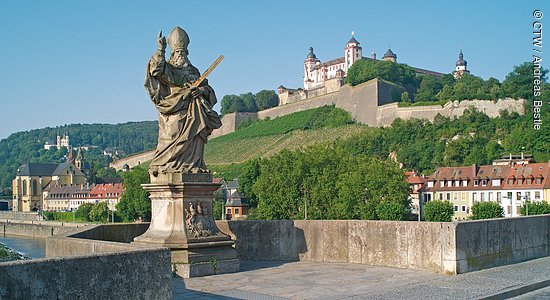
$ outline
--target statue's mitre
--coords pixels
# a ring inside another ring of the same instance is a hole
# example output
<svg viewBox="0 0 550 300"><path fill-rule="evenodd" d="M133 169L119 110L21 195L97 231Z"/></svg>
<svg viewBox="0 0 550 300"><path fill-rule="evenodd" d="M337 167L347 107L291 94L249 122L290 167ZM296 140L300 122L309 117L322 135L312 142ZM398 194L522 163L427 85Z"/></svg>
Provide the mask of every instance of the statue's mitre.
<svg viewBox="0 0 550 300"><path fill-rule="evenodd" d="M187 50L188 45L189 43L189 39L188 35L183 29L179 27L175 27L170 33L168 36L168 43L173 51L182 49Z"/></svg>

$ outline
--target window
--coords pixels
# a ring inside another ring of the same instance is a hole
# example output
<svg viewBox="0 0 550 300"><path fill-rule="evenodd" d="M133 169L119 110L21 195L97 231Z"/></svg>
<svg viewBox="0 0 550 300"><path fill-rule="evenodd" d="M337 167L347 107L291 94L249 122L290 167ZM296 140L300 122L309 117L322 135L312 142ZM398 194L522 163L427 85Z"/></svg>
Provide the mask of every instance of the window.
<svg viewBox="0 0 550 300"><path fill-rule="evenodd" d="M517 192L516 195L516 199L517 201L521 201L521 192Z"/></svg>
<svg viewBox="0 0 550 300"><path fill-rule="evenodd" d="M483 187L487 186L487 180L482 180L482 186L485 186Z"/></svg>
<svg viewBox="0 0 550 300"><path fill-rule="evenodd" d="M480 199L482 202L485 201L485 194L486 193L482 192L480 194Z"/></svg>
<svg viewBox="0 0 550 300"><path fill-rule="evenodd" d="M529 178L526 180L526 184L529 184L527 185L532 184L532 180L533 179Z"/></svg>
<svg viewBox="0 0 550 300"><path fill-rule="evenodd" d="M439 193L439 200L443 200L443 194L441 193Z"/></svg>
<svg viewBox="0 0 550 300"><path fill-rule="evenodd" d="M464 212L466 212L466 206L464 205L461 206L461 211Z"/></svg>
<svg viewBox="0 0 550 300"><path fill-rule="evenodd" d="M540 191L535 191L534 194L534 196L536 200L540 200L541 197L539 196L541 196Z"/></svg>
<svg viewBox="0 0 550 300"><path fill-rule="evenodd" d="M492 192L488 192L488 201L492 201L493 200L492 197L493 193Z"/></svg>
<svg viewBox="0 0 550 300"><path fill-rule="evenodd" d="M468 181L467 180L463 180L462 182L462 186L465 187L468 185Z"/></svg>
<svg viewBox="0 0 550 300"><path fill-rule="evenodd" d="M514 179L508 179L508 185L513 185Z"/></svg>
<svg viewBox="0 0 550 300"><path fill-rule="evenodd" d="M231 214L231 209L229 208L227 208L227 214Z"/></svg>
<svg viewBox="0 0 550 300"><path fill-rule="evenodd" d="M467 193L466 192L462 192L461 195L461 199L462 201L466 201L467 199Z"/></svg>
<svg viewBox="0 0 550 300"><path fill-rule="evenodd" d="M452 187L452 182L450 179L448 182L447 180L447 185L448 187Z"/></svg>
<svg viewBox="0 0 550 300"><path fill-rule="evenodd" d="M32 181L32 195L36 196L38 193L38 189L37 180L35 179L33 180Z"/></svg>
<svg viewBox="0 0 550 300"><path fill-rule="evenodd" d="M535 184L541 184L542 182L542 178L538 177L540 178L536 178L535 182L537 183Z"/></svg>
<svg viewBox="0 0 550 300"><path fill-rule="evenodd" d="M472 193L472 198L473 202L476 202L477 200L477 193L475 192Z"/></svg>
<svg viewBox="0 0 550 300"><path fill-rule="evenodd" d="M240 213L239 208L235 208L235 214L239 214Z"/></svg>
<svg viewBox="0 0 550 300"><path fill-rule="evenodd" d="M458 194L459 193L455 192L453 194L453 201L457 201L458 199Z"/></svg>
<svg viewBox="0 0 550 300"><path fill-rule="evenodd" d="M531 196L530 198L531 195L529 191L525 193L525 196L527 200L531 200Z"/></svg>
<svg viewBox="0 0 550 300"><path fill-rule="evenodd" d="M501 192L497 192L497 199L496 199L500 204L501 200L501 196L502 196Z"/></svg>
<svg viewBox="0 0 550 300"><path fill-rule="evenodd" d="M440 182L440 187L444 187L445 185L444 181L442 179Z"/></svg>
<svg viewBox="0 0 550 300"><path fill-rule="evenodd" d="M450 193L446 193L446 200L449 201L450 201Z"/></svg>
<svg viewBox="0 0 550 300"><path fill-rule="evenodd" d="M474 186L478 187L477 186L479 185L479 181L478 180L474 180Z"/></svg>
<svg viewBox="0 0 550 300"><path fill-rule="evenodd" d="M456 204L454 207L454 211L457 212L458 211L458 207Z"/></svg>
<svg viewBox="0 0 550 300"><path fill-rule="evenodd" d="M455 180L455 187L459 187L460 185L460 181L459 180Z"/></svg>
<svg viewBox="0 0 550 300"><path fill-rule="evenodd" d="M22 193L23 195L27 195L27 184L26 180L23 180L22 183Z"/></svg>
<svg viewBox="0 0 550 300"><path fill-rule="evenodd" d="M431 181L430 181L427 183L428 187L433 187L434 185L435 184Z"/></svg>
<svg viewBox="0 0 550 300"><path fill-rule="evenodd" d="M492 186L500 186L500 179L493 179L492 182Z"/></svg>

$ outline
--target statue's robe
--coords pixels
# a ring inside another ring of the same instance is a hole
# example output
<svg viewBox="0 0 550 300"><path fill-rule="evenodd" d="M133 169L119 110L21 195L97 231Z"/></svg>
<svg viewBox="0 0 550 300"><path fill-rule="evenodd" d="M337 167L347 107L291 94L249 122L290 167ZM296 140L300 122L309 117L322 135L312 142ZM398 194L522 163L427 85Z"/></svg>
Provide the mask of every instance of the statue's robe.
<svg viewBox="0 0 550 300"><path fill-rule="evenodd" d="M209 134L215 129L221 127L221 122L217 113L212 109L217 100L213 89L208 85L206 79L201 85L206 92L198 98L192 98L189 86L184 83L191 83L200 77L200 71L190 64L183 68L177 68L165 61L164 53L156 52L147 64L145 87L150 97L158 111L159 129L158 143L154 157L150 165L150 173L186 172L195 173L209 172L204 161L204 148Z"/></svg>

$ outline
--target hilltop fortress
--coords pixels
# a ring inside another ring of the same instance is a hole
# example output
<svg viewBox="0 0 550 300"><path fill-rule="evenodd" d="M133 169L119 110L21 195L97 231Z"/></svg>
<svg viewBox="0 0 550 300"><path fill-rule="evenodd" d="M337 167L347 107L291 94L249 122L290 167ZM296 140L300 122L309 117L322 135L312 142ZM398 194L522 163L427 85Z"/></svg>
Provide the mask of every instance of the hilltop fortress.
<svg viewBox="0 0 550 300"><path fill-rule="evenodd" d="M418 118L433 121L436 115L452 118L461 116L467 108L474 108L493 118L498 117L501 111L505 110L511 113L516 112L523 116L525 100L501 99L494 101L472 99L460 101L450 101L443 105L414 106L400 107L397 102L396 95L400 96L406 90L399 85L376 78L364 83L354 86L344 83L345 76L353 63L361 59L369 59L376 60L376 53L372 53L370 58L363 57L359 42L352 36L344 49L344 57L337 58L323 63L316 57L311 47L304 63L304 88L290 89L283 86L278 87L279 102L278 106L254 113L248 112L237 112L224 115L222 119L222 127L213 131L211 138L217 137L234 132L243 121L250 120L262 120L267 118L271 119L301 111L316 108L327 105L333 105L348 112L356 122L374 127L389 126L397 118L405 119ZM153 157L154 151L135 155L113 162L110 166L118 170L122 169L125 165L132 167L148 161ZM457 78L469 71L461 50L453 74ZM389 48L381 60L397 62L397 55ZM417 68L413 68L417 73L438 76L445 75L438 72Z"/></svg>
<svg viewBox="0 0 550 300"><path fill-rule="evenodd" d="M492 117L498 117L501 110L523 114L525 100L501 99L495 101L479 100L449 101L443 106L437 105L399 107L397 103L405 89L399 85L379 79L374 79L353 87L343 83L351 66L359 60L377 60L376 53L372 52L370 57L363 57L362 48L352 32L352 37L346 44L344 48L344 56L324 62L318 59L311 46L304 62L304 75L303 88L294 89L278 86L279 106L255 113L245 112L239 112L227 114L222 119L223 126L212 133L212 137L224 135L235 131L239 124L248 119L255 120L278 117L305 110L320 107L326 105L333 105L349 112L354 120L360 123L375 127L388 126L397 118L405 119L418 118L433 120L437 114L447 117L452 118L461 116L466 108L474 108ZM461 49L453 73L454 77L458 78L469 71ZM392 50L388 48L381 60L397 63L397 56ZM441 77L444 73L413 67L416 73Z"/></svg>

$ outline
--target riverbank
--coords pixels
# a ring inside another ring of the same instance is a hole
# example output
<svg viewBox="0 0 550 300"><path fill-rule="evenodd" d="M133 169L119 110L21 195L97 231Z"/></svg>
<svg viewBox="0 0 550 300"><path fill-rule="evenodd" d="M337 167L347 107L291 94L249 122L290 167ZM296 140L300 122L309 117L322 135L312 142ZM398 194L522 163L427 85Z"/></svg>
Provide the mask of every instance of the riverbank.
<svg viewBox="0 0 550 300"><path fill-rule="evenodd" d="M3 262L25 259L25 257L16 251L6 246L0 242L0 263Z"/></svg>

